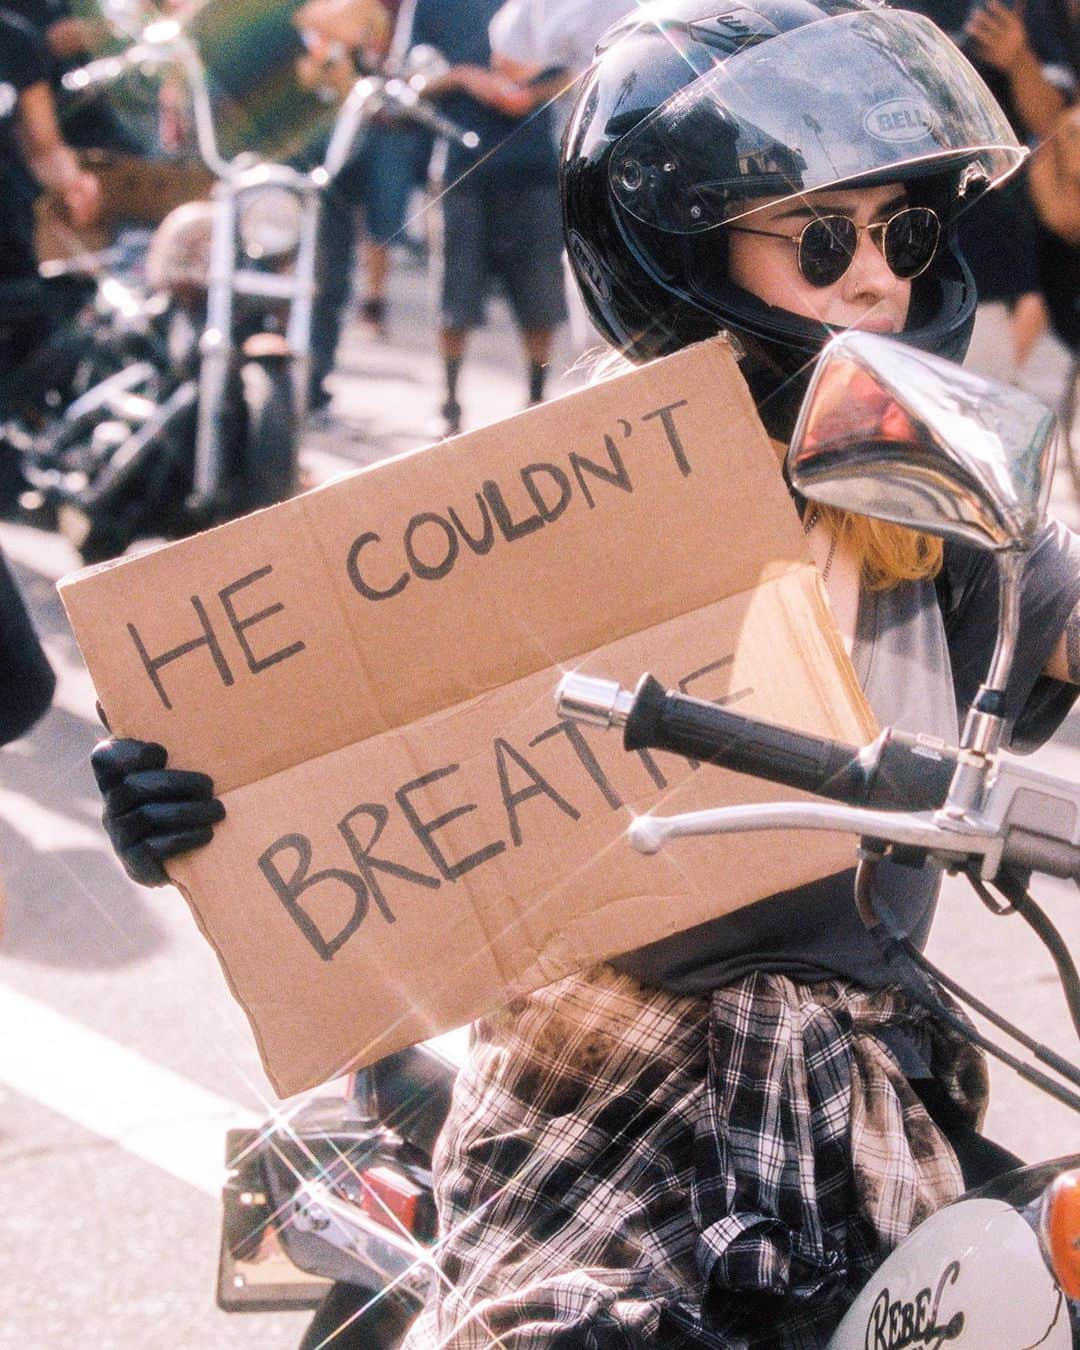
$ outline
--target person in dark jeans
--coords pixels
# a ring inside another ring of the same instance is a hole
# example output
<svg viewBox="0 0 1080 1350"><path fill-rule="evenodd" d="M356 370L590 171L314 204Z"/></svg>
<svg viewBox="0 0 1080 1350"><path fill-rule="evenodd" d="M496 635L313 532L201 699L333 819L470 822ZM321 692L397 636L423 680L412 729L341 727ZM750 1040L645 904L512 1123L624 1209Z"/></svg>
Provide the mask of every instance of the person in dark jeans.
<svg viewBox="0 0 1080 1350"><path fill-rule="evenodd" d="M2 553L0 553L0 745L5 745L26 734L49 708L55 689L55 675L44 652L13 574Z"/></svg>
<svg viewBox="0 0 1080 1350"><path fill-rule="evenodd" d="M391 243L403 235L411 190L423 181L431 149L430 136L422 130L390 123L369 126L356 152L328 190L323 202L319 226L319 284L312 319L309 407L314 411L330 403L331 395L324 382L333 369L345 311L350 298L361 223L365 256L365 290L360 309L362 321L375 336L385 336L387 324L387 287Z"/></svg>
<svg viewBox="0 0 1080 1350"><path fill-rule="evenodd" d="M394 117L384 109L366 125L346 165L325 192L319 218L317 288L312 318L308 406L314 412L330 403L332 395L325 382L334 368L343 322L352 291L357 254L362 238L364 290L360 312L365 329L378 338L387 333L387 294L393 241L403 238L410 195L425 179L433 141L428 131ZM399 6L396 0L306 0L291 20L304 37L308 52L297 67L301 82L313 88L332 89L344 98L360 71L374 71L394 61L393 26Z"/></svg>

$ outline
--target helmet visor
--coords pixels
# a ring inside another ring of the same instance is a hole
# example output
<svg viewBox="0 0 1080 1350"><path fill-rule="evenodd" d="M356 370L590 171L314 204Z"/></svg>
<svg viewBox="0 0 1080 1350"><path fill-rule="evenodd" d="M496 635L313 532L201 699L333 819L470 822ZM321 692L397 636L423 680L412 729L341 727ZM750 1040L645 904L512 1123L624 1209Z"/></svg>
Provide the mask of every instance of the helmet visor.
<svg viewBox="0 0 1080 1350"><path fill-rule="evenodd" d="M670 233L689 234L712 229L759 207L764 199L783 199L858 180L897 181L957 164L993 186L1018 167L1026 156L997 102L966 59L937 26L919 14L881 8L837 15L747 46L677 92L615 144L610 161L611 192L622 207L644 223Z"/></svg>

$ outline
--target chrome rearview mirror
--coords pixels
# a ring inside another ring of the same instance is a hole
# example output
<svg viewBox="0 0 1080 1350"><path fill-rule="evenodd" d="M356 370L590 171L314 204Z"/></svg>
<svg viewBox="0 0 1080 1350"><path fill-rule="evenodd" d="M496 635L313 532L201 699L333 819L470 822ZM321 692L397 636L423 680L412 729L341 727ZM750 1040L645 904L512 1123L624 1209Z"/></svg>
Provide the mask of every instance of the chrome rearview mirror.
<svg viewBox="0 0 1080 1350"><path fill-rule="evenodd" d="M942 811L956 820L977 812L1004 724L1004 695L1018 635L1020 582L1025 557L1045 518L1059 433L1054 413L1029 395L884 336L850 330L835 336L824 348L807 391L786 460L793 488L813 501L964 542L999 554L999 615L997 639L989 671L969 711L962 738L963 755Z"/></svg>
<svg viewBox="0 0 1080 1350"><path fill-rule="evenodd" d="M796 426L787 461L792 486L811 500L999 551L1028 549L1043 521L1051 484L1058 433L1054 415L1032 396L881 335L850 330L833 337L819 359Z"/></svg>

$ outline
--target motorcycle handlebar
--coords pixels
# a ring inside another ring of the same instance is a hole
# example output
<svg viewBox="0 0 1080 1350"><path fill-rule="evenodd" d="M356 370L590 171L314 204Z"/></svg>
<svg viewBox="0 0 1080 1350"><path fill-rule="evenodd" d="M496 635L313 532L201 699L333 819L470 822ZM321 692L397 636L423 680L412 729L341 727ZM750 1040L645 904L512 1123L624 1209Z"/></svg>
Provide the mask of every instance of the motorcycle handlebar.
<svg viewBox="0 0 1080 1350"><path fill-rule="evenodd" d="M394 111L418 123L438 136L457 143L468 149L477 149L480 143L478 135L473 131L463 128L442 114L405 80L393 78L387 80L382 91L382 96Z"/></svg>
<svg viewBox="0 0 1080 1350"><path fill-rule="evenodd" d="M86 92L113 82L146 57L147 53L142 47L129 49L122 54L97 59L67 72L61 77L61 84L65 91L72 93Z"/></svg>
<svg viewBox="0 0 1080 1350"><path fill-rule="evenodd" d="M612 682L569 674L560 686L559 707L564 716L608 726L621 724L625 749L656 749L752 775L844 803L914 811L937 808L945 801L959 753L942 743L889 728L865 748L793 730L664 689L651 675L644 676L631 697Z"/></svg>
<svg viewBox="0 0 1080 1350"><path fill-rule="evenodd" d="M1080 880L1080 838L1071 823L1080 817L1080 787L1017 768L995 776L979 815L959 821L935 812L945 803L962 751L933 739L887 728L876 740L861 748L819 736L798 732L670 691L646 674L633 694L611 681L571 674L562 678L557 699L561 716L603 727L620 726L626 749L658 749L759 777L839 802L839 806L783 804L694 812L679 817L641 817L641 847L650 852L675 835L783 828L843 830L898 843L914 851L977 864L984 877L991 878L1006 868ZM1033 820L1031 801L1041 803Z"/></svg>

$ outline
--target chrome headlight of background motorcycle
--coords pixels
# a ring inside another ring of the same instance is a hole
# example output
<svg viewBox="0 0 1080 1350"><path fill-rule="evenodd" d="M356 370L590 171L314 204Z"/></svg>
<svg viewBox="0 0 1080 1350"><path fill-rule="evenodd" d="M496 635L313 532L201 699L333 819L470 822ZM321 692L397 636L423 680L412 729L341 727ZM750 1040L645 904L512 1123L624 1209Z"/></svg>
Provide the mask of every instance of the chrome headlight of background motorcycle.
<svg viewBox="0 0 1080 1350"><path fill-rule="evenodd" d="M294 251L298 246L301 232L302 206L298 196L285 188L270 186L255 189L246 195L238 213L238 228L241 245L246 255L254 261L274 260Z"/></svg>

